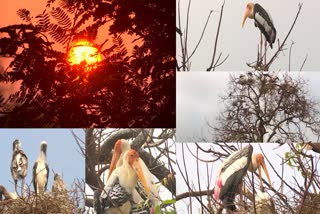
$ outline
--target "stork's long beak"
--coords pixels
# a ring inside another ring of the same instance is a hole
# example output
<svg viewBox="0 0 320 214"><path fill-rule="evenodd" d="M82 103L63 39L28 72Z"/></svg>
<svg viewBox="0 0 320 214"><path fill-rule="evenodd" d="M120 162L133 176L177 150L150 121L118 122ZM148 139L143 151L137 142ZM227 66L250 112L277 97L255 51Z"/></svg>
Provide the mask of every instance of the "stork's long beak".
<svg viewBox="0 0 320 214"><path fill-rule="evenodd" d="M266 165L263 159L261 163L262 164L260 164L258 169L259 173L260 183L262 187L262 180L261 167L262 167L264 172L266 175L270 186L272 187L272 185L269 175L268 171L266 167Z"/></svg>
<svg viewBox="0 0 320 214"><path fill-rule="evenodd" d="M244 15L242 23L242 29L244 26L245 22L248 17L250 13L250 10L247 8Z"/></svg>
<svg viewBox="0 0 320 214"><path fill-rule="evenodd" d="M136 173L142 184L143 185L146 192L148 194L150 193L150 189L148 185L143 171L141 165L139 161L139 159L138 159L133 162L133 167Z"/></svg>
<svg viewBox="0 0 320 214"><path fill-rule="evenodd" d="M118 160L120 159L121 153L116 151L115 149L114 151L114 155L113 153L112 160L110 166L107 181L116 167Z"/></svg>

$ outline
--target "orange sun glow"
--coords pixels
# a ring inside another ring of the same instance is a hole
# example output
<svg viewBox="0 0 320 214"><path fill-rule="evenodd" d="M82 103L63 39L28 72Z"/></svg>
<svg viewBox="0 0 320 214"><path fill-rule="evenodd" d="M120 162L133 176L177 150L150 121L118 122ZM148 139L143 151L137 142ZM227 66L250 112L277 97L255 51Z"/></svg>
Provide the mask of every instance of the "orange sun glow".
<svg viewBox="0 0 320 214"><path fill-rule="evenodd" d="M85 61L88 66L92 66L101 61L101 55L96 47L91 43L87 41L79 41L73 45L68 54L68 62L71 66L74 65L78 65L82 62Z"/></svg>

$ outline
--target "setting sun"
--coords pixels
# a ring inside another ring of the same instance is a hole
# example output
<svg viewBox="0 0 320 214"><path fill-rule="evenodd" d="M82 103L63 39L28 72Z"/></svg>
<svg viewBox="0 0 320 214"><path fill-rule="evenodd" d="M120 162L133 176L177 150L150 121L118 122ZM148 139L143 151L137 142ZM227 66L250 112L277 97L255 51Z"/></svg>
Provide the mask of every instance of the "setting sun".
<svg viewBox="0 0 320 214"><path fill-rule="evenodd" d="M91 43L87 41L79 41L73 45L68 54L68 61L70 65L78 65L82 62L85 61L88 66L93 65L101 61L101 55L96 47Z"/></svg>

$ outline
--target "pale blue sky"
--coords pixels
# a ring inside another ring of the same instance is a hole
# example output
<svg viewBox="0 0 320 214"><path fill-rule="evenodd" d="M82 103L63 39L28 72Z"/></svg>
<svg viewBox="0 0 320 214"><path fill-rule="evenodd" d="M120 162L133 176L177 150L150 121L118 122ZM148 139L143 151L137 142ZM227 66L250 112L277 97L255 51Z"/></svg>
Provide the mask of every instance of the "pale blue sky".
<svg viewBox="0 0 320 214"><path fill-rule="evenodd" d="M14 191L14 185L10 170L10 167L12 155L12 143L15 139L19 139L22 143L22 148L26 154L29 160L28 173L25 184L30 185L33 192L32 177L32 171L33 165L39 155L40 149L40 141L47 141L48 145L47 154L47 161L49 166L50 172L48 186L48 190L51 190L53 179L52 169L56 172L63 174L63 178L68 188L70 188L75 179L84 179L85 175L85 159L80 155L78 146L72 134L70 129L0 129L0 184L5 186L10 192ZM72 129L81 139L84 139L84 131L81 129Z"/></svg>

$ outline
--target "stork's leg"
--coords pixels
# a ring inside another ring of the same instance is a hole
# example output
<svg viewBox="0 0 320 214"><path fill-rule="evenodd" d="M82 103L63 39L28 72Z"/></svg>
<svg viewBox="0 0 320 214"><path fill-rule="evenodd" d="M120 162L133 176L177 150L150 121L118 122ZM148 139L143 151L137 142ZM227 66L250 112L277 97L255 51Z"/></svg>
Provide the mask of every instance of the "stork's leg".
<svg viewBox="0 0 320 214"><path fill-rule="evenodd" d="M25 195L25 180L23 177L22 182L21 186L22 184L21 189L21 194L23 198Z"/></svg>
<svg viewBox="0 0 320 214"><path fill-rule="evenodd" d="M263 43L263 39L261 31L260 33L260 53L259 62L263 63L261 62L263 61L262 56L263 56L262 51L263 47L262 49Z"/></svg>
<svg viewBox="0 0 320 214"><path fill-rule="evenodd" d="M266 66L266 57L267 45L267 41L265 39L265 51L264 62L264 66Z"/></svg>
<svg viewBox="0 0 320 214"><path fill-rule="evenodd" d="M244 207L243 192L243 182L241 182L239 187L240 201L240 212L243 213L245 212Z"/></svg>
<svg viewBox="0 0 320 214"><path fill-rule="evenodd" d="M17 180L13 181L15 182L15 192L18 196L19 195L17 189Z"/></svg>

